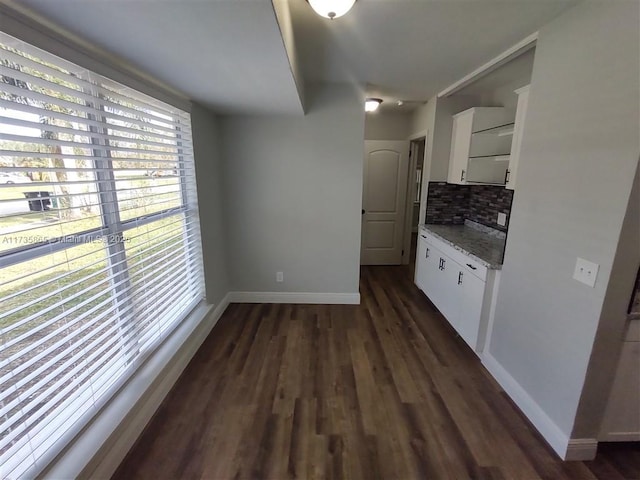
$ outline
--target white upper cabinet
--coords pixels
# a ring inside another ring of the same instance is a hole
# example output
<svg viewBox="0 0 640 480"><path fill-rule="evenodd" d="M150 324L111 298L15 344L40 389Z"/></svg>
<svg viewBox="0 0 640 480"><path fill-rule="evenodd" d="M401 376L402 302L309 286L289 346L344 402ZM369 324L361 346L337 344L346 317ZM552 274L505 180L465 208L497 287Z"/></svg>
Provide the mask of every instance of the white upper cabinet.
<svg viewBox="0 0 640 480"><path fill-rule="evenodd" d="M507 172L507 179L505 187L512 190L515 188L516 179L519 161L524 124L528 105L530 85L527 85L519 89L515 90L515 92L518 96L517 106L510 160Z"/></svg>
<svg viewBox="0 0 640 480"><path fill-rule="evenodd" d="M452 135L451 149L449 166L448 183L465 184L465 176L468 169L468 160L470 149L470 142L473 124L473 109L454 115Z"/></svg>
<svg viewBox="0 0 640 480"><path fill-rule="evenodd" d="M506 180L514 131L514 115L511 110L501 107L474 107L459 113L453 116L452 142L449 166L448 182L458 184L489 184L504 185Z"/></svg>

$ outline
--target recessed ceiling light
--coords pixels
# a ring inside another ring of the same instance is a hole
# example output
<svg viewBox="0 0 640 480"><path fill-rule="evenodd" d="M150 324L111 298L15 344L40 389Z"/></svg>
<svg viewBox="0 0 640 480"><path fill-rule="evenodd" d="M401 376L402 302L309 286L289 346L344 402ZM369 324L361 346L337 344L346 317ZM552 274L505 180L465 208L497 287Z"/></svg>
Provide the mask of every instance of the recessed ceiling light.
<svg viewBox="0 0 640 480"><path fill-rule="evenodd" d="M397 106L403 106L404 104L405 103L401 100L398 100L397 102Z"/></svg>
<svg viewBox="0 0 640 480"><path fill-rule="evenodd" d="M382 99L376 98L367 98L365 102L365 111L368 112L372 112L376 111L382 102Z"/></svg>
<svg viewBox="0 0 640 480"><path fill-rule="evenodd" d="M347 13L352 7L356 0L307 0L310 5L317 14L326 18L332 19L340 17Z"/></svg>

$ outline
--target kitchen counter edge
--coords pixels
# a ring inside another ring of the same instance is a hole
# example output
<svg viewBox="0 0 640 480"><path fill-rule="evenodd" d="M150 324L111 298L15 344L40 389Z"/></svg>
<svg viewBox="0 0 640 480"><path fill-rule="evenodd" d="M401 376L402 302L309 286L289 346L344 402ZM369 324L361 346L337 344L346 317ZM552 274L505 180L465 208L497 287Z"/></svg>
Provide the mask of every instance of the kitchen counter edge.
<svg viewBox="0 0 640 480"><path fill-rule="evenodd" d="M449 245L480 263L485 266L489 269L497 270L501 270L502 266L502 263L498 263L487 260L471 252L463 246L453 241L430 229L428 224L421 224L419 228L429 234Z"/></svg>

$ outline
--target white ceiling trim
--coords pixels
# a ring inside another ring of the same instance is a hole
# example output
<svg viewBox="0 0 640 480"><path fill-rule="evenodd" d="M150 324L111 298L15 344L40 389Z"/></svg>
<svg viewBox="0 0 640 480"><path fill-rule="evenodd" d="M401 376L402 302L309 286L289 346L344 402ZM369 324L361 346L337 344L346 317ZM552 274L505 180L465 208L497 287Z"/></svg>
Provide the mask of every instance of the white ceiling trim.
<svg viewBox="0 0 640 480"><path fill-rule="evenodd" d="M454 94L470 84L476 81L529 50L535 46L538 38L538 32L536 31L500 54L449 86L436 95L438 98L447 97Z"/></svg>

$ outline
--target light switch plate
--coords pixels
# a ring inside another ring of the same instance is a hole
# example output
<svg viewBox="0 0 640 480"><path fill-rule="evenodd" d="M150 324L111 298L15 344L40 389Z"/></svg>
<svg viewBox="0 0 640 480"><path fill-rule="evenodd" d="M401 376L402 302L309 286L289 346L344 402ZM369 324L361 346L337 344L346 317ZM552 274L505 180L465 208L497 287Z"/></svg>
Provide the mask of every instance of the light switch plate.
<svg viewBox="0 0 640 480"><path fill-rule="evenodd" d="M507 219L507 215L504 213L498 213L497 218L497 224L505 227Z"/></svg>
<svg viewBox="0 0 640 480"><path fill-rule="evenodd" d="M579 257L578 256L575 269L573 276L574 279L583 283L591 287L595 286L599 265Z"/></svg>

